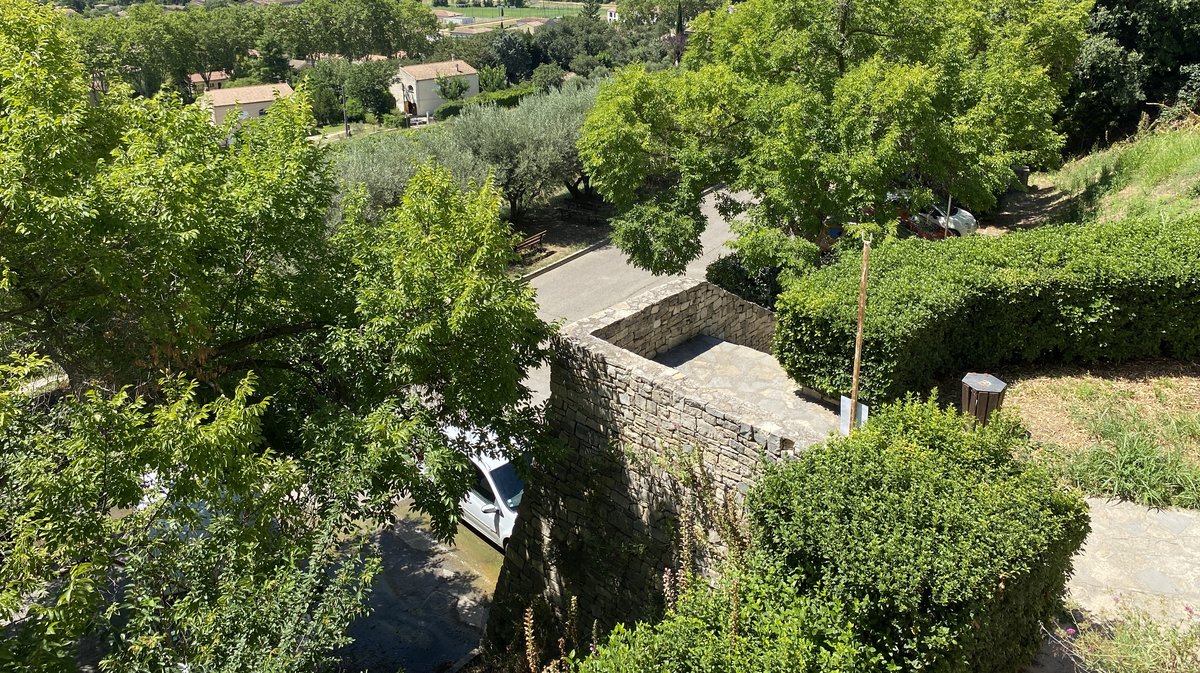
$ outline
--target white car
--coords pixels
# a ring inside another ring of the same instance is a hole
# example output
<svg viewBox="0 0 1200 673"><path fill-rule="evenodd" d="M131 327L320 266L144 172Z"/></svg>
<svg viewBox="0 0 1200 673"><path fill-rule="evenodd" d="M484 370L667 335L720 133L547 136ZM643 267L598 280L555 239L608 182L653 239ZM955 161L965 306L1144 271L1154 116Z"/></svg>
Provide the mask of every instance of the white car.
<svg viewBox="0 0 1200 673"><path fill-rule="evenodd" d="M971 235L976 233L978 229L978 224L975 217L969 212L955 206L951 207L948 219L944 210L940 205L935 204L926 208L914 216L931 225L947 229L951 234L964 235Z"/></svg>
<svg viewBox="0 0 1200 673"><path fill-rule="evenodd" d="M475 470L475 483L462 499L461 506L462 521L482 536L503 549L511 536L523 494L525 485L508 459L473 453L468 455ZM447 427L444 432L452 442L463 434L458 428ZM470 445L479 444L474 432L468 431L464 438Z"/></svg>

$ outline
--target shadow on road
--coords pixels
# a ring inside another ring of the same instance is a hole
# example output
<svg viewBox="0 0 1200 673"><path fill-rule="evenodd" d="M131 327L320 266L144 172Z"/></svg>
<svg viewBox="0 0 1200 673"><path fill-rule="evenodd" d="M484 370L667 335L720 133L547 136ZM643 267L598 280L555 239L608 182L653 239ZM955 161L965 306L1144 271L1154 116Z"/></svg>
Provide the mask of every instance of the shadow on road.
<svg viewBox="0 0 1200 673"><path fill-rule="evenodd" d="M437 542L425 529L420 519L404 517L379 537L384 569L373 584L370 600L371 613L353 623L348 631L355 641L343 650L342 669L348 671L368 671L372 673L434 673L446 670L478 645L490 605L490 594L481 589L480 577L459 555L457 551Z"/></svg>

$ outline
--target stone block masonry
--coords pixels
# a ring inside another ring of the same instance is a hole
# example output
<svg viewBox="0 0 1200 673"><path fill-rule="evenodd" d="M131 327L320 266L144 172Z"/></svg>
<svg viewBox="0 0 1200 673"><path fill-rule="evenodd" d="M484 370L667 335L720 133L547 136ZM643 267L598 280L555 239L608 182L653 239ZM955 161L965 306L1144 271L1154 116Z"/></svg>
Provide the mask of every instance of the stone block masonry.
<svg viewBox="0 0 1200 673"><path fill-rule="evenodd" d="M718 519L726 497L741 498L762 459L778 459L827 437L810 426L784 424L725 392L711 389L652 359L700 335L769 353L775 318L771 312L701 280L679 279L564 328L551 368L550 427L566 448L560 459L536 466L506 556L493 601L486 642L496 652L520 646L522 613L532 604L539 633L554 655L558 637L566 633L568 647L584 647L594 629L602 638L615 624L653 618L661 614L663 570L678 569L681 512L687 507L703 539L692 557L695 572L710 578L716 573L724 549ZM577 618L567 624L572 596L577 600ZM706 485L702 490L694 477L699 464Z"/></svg>

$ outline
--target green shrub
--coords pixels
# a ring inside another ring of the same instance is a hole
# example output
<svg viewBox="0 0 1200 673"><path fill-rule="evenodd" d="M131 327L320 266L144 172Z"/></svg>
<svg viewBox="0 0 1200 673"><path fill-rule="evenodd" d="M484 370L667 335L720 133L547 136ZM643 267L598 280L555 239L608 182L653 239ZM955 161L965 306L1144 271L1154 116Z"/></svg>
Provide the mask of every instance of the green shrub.
<svg viewBox="0 0 1200 673"><path fill-rule="evenodd" d="M434 118L440 122L458 115L468 106L476 105L493 104L499 107L516 107L523 98L536 92L532 83L527 82L520 85L501 90L481 93L468 99L444 102L434 113Z"/></svg>
<svg viewBox="0 0 1200 673"><path fill-rule="evenodd" d="M493 103L500 107L516 107L522 99L537 92L532 82L525 82L515 86L496 91L482 93L469 100L473 104L482 104Z"/></svg>
<svg viewBox="0 0 1200 673"><path fill-rule="evenodd" d="M1026 441L1023 429L1001 416L986 428L970 431L963 416L939 410L935 402L908 401L882 407L864 430L807 451L796 460L770 465L749 495L747 507L760 549L790 567L804 594L825 596L846 606L848 622L864 627L866 644L902 670L940 671L1015 672L1027 666L1041 643L1040 626L1058 608L1073 557L1089 531L1086 506L1077 495L1061 492L1044 470L1012 459L1013 451Z"/></svg>
<svg viewBox="0 0 1200 673"><path fill-rule="evenodd" d="M786 570L760 557L752 570L739 574L735 583L731 576L716 590L701 585L685 593L667 618L656 624L641 624L630 630L618 624L605 644L579 666L580 673L712 673L762 671L810 673L883 671L882 658L864 645L860 626L847 622L845 609L839 602L800 594L795 584L788 581Z"/></svg>
<svg viewBox="0 0 1200 673"><path fill-rule="evenodd" d="M461 113L462 109L468 104L468 100L455 100L445 102L435 110L434 115L435 120L444 121Z"/></svg>
<svg viewBox="0 0 1200 673"><path fill-rule="evenodd" d="M1073 557L1089 531L1086 505L1077 495L1060 492L1046 472L1011 457L1026 440L1024 430L1001 415L987 428L971 431L963 418L930 402L907 401L879 408L866 429L806 451L799 458L768 466L746 500L754 540L744 567L728 574L716 590L703 586L686 594L661 623L617 630L580 668L587 673L783 671L808 673L904 671L1014 673L1028 665L1041 643L1040 625L1057 611Z"/></svg>
<svg viewBox="0 0 1200 673"><path fill-rule="evenodd" d="M743 264L738 253L734 252L717 259L706 268L706 280L744 299L768 308L774 308L776 298L782 290L779 280L780 269L776 267L752 271Z"/></svg>
<svg viewBox="0 0 1200 673"><path fill-rule="evenodd" d="M879 246L872 258L860 395L870 401L893 399L909 391L926 389L942 378L1012 363L1049 359L1072 362L1118 361L1154 356L1189 358L1200 354L1200 214L1169 221L1159 219L1051 227L1008 234L1000 238L968 237L935 243L917 239L899 240ZM777 301L776 355L789 374L799 382L830 395L846 394L850 386L860 269L858 255L845 255L838 262L791 283Z"/></svg>
<svg viewBox="0 0 1200 673"><path fill-rule="evenodd" d="M776 228L741 228L739 238L730 244L736 251L715 261L706 268L706 280L747 300L768 308L774 308L777 297L787 283L812 271L818 264L820 252L816 245L804 239L791 237Z"/></svg>

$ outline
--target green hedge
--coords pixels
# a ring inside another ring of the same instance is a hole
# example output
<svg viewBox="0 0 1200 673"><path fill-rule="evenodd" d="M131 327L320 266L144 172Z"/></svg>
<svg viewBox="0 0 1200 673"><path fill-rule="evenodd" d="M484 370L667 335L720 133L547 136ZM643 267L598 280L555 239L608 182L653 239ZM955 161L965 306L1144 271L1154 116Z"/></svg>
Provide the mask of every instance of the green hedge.
<svg viewBox="0 0 1200 673"><path fill-rule="evenodd" d="M472 105L494 104L500 107L516 107L524 97L535 93L535 89L531 81L516 86L501 90L481 93L468 99L447 101L434 112L434 118L440 122L460 114L465 107Z"/></svg>
<svg viewBox="0 0 1200 673"><path fill-rule="evenodd" d="M963 416L939 409L936 403L908 401L881 406L864 430L808 450L796 459L770 465L746 497L753 541L748 563L714 591L703 587L691 593L659 624L619 630L580 669L589 673L783 671L806 673L902 671L1012 673L1024 670L1041 644L1040 626L1059 606L1074 555L1090 530L1086 505L1078 495L1061 492L1047 472L1011 458L1027 440L1023 429L1000 415L986 429L969 430Z"/></svg>
<svg viewBox="0 0 1200 673"><path fill-rule="evenodd" d="M1046 359L1075 362L1118 361L1151 356L1200 357L1200 215L1168 222L1157 220L1052 227L1012 233L1000 238L967 237L939 242L910 239L882 244L873 252L863 358L861 396L870 401L894 399L909 391L923 390L948 377L1007 364ZM858 252L790 284L777 301L776 357L795 380L830 395L846 394L850 386L860 269Z"/></svg>

